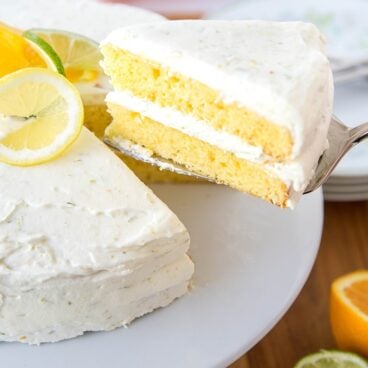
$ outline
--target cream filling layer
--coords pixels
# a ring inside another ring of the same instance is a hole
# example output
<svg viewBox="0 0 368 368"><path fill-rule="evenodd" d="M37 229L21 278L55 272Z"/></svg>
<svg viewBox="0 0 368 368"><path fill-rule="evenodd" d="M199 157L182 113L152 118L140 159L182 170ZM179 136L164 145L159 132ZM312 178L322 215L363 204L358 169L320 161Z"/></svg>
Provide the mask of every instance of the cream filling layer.
<svg viewBox="0 0 368 368"><path fill-rule="evenodd" d="M203 141L219 148L225 151L231 152L241 159L245 159L254 163L263 164L265 169L282 180L291 190L291 197L293 192L299 195L303 192L313 174L319 157L327 147L327 143L324 131L327 128L325 122L319 125L308 143L308 147L295 159L287 162L271 162L271 158L263 154L261 148L252 146L248 144L236 136L225 132L214 129L205 122L199 120L192 116L184 114L171 108L161 107L149 101L138 98L134 96L128 91L113 91L108 94L106 98L107 103L113 103L119 105L132 111L138 112L164 125L178 130L185 134ZM127 146L123 141L122 145Z"/></svg>

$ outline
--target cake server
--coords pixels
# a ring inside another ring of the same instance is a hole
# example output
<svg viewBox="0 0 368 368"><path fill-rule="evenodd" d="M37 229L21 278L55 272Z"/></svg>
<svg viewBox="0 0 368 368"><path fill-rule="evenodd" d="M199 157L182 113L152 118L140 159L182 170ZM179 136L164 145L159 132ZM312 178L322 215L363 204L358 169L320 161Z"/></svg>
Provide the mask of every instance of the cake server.
<svg viewBox="0 0 368 368"><path fill-rule="evenodd" d="M327 181L334 169L340 161L350 149L363 140L368 137L368 123L362 124L354 128L350 128L345 125L335 116L333 116L330 125L328 133L329 148L324 152L320 158L316 168L315 173L305 190L304 194L314 191ZM214 180L199 174L191 172L183 166L158 156L147 150L137 145L133 144L121 146L105 137L104 141L108 146L133 158L150 164L158 167L163 170L168 170L179 174L191 176L200 179L214 182Z"/></svg>

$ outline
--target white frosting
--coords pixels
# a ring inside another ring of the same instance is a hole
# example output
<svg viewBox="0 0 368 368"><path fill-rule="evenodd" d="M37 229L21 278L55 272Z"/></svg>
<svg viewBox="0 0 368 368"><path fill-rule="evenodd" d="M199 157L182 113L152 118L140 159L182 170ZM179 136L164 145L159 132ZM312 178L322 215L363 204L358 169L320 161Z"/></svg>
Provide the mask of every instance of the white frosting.
<svg viewBox="0 0 368 368"><path fill-rule="evenodd" d="M159 63L173 72L179 73L201 82L218 91L219 97L228 103L233 102L252 110L277 124L287 127L290 131L294 140L293 158L297 157L313 140L317 125L324 124L326 132L329 119L322 118L330 113L332 98L331 70L324 52L324 42L317 28L311 24L296 22L287 23L258 21L170 21L131 26L114 31L103 41L102 45L110 44Z"/></svg>
<svg viewBox="0 0 368 368"><path fill-rule="evenodd" d="M189 238L187 231L174 214L142 183L137 179L129 169L84 127L81 135L68 152L54 161L41 165L23 168L0 164L0 291L3 303L0 316L0 332L7 331L3 337L0 333L0 340L13 340L15 335L23 334L27 324L18 324L12 329L12 321L17 316L9 314L4 315L3 310L11 302L9 298L19 297L18 307L30 314L35 308L39 297L51 298L57 304L63 301L58 299L60 286L75 298L74 282L80 282L93 295L95 279L106 273L106 283L109 277L117 277L120 284L136 285L137 290L142 281L161 268L183 257L188 248ZM40 329L26 332L34 335L33 343L56 340L42 332L42 326L54 327L60 322L59 328L63 331L56 339L66 338L89 329L88 323L77 324L80 317L77 309L67 318L75 319L76 325L62 325L63 320L57 321L52 314L32 314L33 321ZM110 328L108 323L98 326L98 321L88 321L98 329ZM189 264L183 268L183 276L180 283L187 279ZM86 305L86 312L94 314L92 305ZM25 295L35 295L31 304ZM128 310L127 314L135 316L134 310ZM144 296L137 295L136 303ZM150 291L152 295L157 291L152 287ZM97 300L103 309L103 300ZM65 307L60 313L69 313ZM132 293L132 306L135 301ZM116 309L119 304L115 298ZM121 292L116 290L116 296Z"/></svg>
<svg viewBox="0 0 368 368"><path fill-rule="evenodd" d="M38 344L44 342L55 342L66 338L70 338L83 334L84 330L92 331L109 330L122 326L126 326L134 319L154 310L159 307L164 307L188 291L188 282L193 272L193 263L184 255L174 261L152 272L149 276L127 284L125 275L120 272L104 271L95 276L68 278L61 280L53 280L48 283L40 285L24 293L11 292L5 297L1 308L0 327L0 340L7 341L18 341L33 344Z"/></svg>

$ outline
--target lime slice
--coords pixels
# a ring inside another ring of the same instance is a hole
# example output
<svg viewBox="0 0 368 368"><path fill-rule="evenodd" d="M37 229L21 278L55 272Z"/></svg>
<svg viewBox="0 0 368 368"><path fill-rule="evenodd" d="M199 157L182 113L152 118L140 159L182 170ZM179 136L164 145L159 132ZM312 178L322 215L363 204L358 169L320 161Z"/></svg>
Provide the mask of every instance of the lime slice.
<svg viewBox="0 0 368 368"><path fill-rule="evenodd" d="M64 68L62 62L60 58L53 48L44 40L36 34L29 31L23 33L23 37L27 40L29 44L38 54L44 61L49 69L53 70L59 73L64 75Z"/></svg>
<svg viewBox="0 0 368 368"><path fill-rule="evenodd" d="M368 362L356 354L348 352L339 351L333 350L322 350L322 351L312 354L306 356L299 361L293 368L368 368Z"/></svg>
<svg viewBox="0 0 368 368"><path fill-rule="evenodd" d="M102 55L96 42L86 37L76 34L64 31L41 29L31 29L29 32L37 35L49 44L56 52L59 56L65 69L65 74L70 81L74 82L88 82L97 80L101 75L103 73L99 63L102 59Z"/></svg>
<svg viewBox="0 0 368 368"><path fill-rule="evenodd" d="M44 68L26 68L7 75L0 79L0 161L10 164L22 166L29 166L48 161L60 155L79 136L83 123L83 107L80 95L76 87L61 75Z"/></svg>

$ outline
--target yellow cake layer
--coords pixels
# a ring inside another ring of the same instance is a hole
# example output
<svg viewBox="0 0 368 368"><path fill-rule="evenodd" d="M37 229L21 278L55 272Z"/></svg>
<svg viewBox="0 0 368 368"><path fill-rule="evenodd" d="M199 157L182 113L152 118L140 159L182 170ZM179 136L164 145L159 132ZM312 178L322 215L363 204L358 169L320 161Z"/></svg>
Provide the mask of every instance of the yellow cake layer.
<svg viewBox="0 0 368 368"><path fill-rule="evenodd" d="M95 134L99 138L103 137L106 127L111 123L112 119L111 115L107 110L107 106L104 104L100 104L98 105L84 105L84 114L85 118L84 125Z"/></svg>
<svg viewBox="0 0 368 368"><path fill-rule="evenodd" d="M136 175L139 179L146 183L155 183L178 182L182 183L191 182L199 182L199 180L189 176L177 174L169 171L165 171L146 163L134 159L121 153L116 153L124 162ZM84 105L85 115L85 126L94 133L97 137L102 138L106 128L111 122L112 118L110 114L107 110L107 107L104 103L99 105Z"/></svg>
<svg viewBox="0 0 368 368"><path fill-rule="evenodd" d="M218 92L199 82L174 73L156 63L108 45L103 48L105 70L111 78L115 89L129 90L136 96L153 102L163 107L171 107L185 114L190 114L198 119L206 122L216 129L225 131L241 138L248 144L262 148L264 153L277 160L285 160L291 156L293 143L289 130L271 122L257 114L239 106L235 103L227 104L223 103Z"/></svg>
<svg viewBox="0 0 368 368"><path fill-rule="evenodd" d="M186 135L179 131L165 126L139 114L128 110L116 104L108 103L109 109L113 117L113 123L106 129L106 134L110 139L121 137L148 148L160 156L174 161L185 166L190 170L211 178L218 182L262 198L281 207L286 207L288 196L288 188L281 180L265 170L262 166L237 157L233 154L222 150L207 143Z"/></svg>

